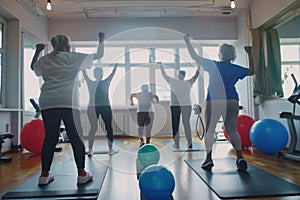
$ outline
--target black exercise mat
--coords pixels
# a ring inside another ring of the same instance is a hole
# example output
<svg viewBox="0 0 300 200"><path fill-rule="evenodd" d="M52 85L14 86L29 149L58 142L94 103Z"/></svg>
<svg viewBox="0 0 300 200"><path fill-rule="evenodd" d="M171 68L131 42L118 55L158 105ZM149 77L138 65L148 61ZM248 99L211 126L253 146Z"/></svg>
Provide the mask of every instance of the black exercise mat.
<svg viewBox="0 0 300 200"><path fill-rule="evenodd" d="M39 173L34 176L3 196L2 195L2 199L97 199L103 183L108 167L105 163L105 161L102 162L97 160L90 160L86 159L86 168L93 176L93 180L86 184L77 186L77 169L74 161L55 161L52 165L51 169L51 173L55 176L55 180L45 186L39 187L38 182Z"/></svg>
<svg viewBox="0 0 300 200"><path fill-rule="evenodd" d="M108 142L106 141L95 141L93 145L93 154L107 154L109 153ZM120 140L115 140L113 143L113 148L114 154L119 152L120 148L120 146L121 146L123 142ZM85 152L87 155L88 151L88 147L86 147L86 152Z"/></svg>
<svg viewBox="0 0 300 200"><path fill-rule="evenodd" d="M174 143L174 141L172 140L164 140L163 142L167 147L168 145L168 148L174 152L186 152L197 151L201 151L203 150L204 152L205 148L204 145L193 141L192 142L193 145L192 148L188 148L187 145L187 141L185 140L180 140L179 145L180 143L179 148L175 148L172 146Z"/></svg>
<svg viewBox="0 0 300 200"><path fill-rule="evenodd" d="M285 196L300 195L300 187L292 183L280 178L273 175L253 166L248 164L248 171L240 173L236 170L235 158L226 158L224 159L214 159L214 166L211 172L205 171L201 167L203 160L199 159L195 159L185 160L185 161L200 178L214 191L219 198L224 199L248 198L253 197L264 197L281 196Z"/></svg>

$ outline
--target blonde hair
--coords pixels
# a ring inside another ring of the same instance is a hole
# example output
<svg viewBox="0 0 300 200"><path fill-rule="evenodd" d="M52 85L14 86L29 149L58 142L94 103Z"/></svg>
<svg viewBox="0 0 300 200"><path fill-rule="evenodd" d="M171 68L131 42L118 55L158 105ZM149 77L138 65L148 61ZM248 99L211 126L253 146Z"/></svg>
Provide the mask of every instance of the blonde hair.
<svg viewBox="0 0 300 200"><path fill-rule="evenodd" d="M51 44L53 48L53 50L52 54L55 55L56 55L58 51L66 51L66 50L70 43L70 39L67 36L63 35L57 35L51 38Z"/></svg>
<svg viewBox="0 0 300 200"><path fill-rule="evenodd" d="M221 44L219 47L219 53L221 61L228 62L233 62L236 58L236 54L235 47L233 45L227 44Z"/></svg>

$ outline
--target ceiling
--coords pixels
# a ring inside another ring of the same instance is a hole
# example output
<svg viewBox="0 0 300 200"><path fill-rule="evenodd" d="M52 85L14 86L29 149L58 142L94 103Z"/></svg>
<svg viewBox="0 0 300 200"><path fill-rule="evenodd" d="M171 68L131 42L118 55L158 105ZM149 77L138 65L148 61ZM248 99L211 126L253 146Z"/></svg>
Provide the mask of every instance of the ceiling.
<svg viewBox="0 0 300 200"><path fill-rule="evenodd" d="M131 0L124 1L110 0L51 0L52 10L47 12L46 7L47 0L17 0L20 4L30 11L33 15L44 15L50 19L81 18L113 17L189 17L212 16L234 16L248 9L251 2L256 0L235 0L236 8L232 9L230 7L230 0L201 0L195 1L185 0L141 0L137 1Z"/></svg>

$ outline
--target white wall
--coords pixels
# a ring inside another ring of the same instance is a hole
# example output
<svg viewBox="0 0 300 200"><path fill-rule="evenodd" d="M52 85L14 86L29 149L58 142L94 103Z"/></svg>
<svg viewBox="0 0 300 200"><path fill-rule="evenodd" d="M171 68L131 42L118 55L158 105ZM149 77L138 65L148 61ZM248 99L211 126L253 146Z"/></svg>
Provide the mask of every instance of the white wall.
<svg viewBox="0 0 300 200"><path fill-rule="evenodd" d="M251 5L251 14L252 28L257 28L270 20L275 16L286 9L287 8L294 3L298 2L300 0L256 0L258 1L254 1Z"/></svg>
<svg viewBox="0 0 300 200"><path fill-rule="evenodd" d="M47 41L48 37L48 19L43 16L35 16L33 15L29 12L15 0L0 0L0 7L1 11L0 15L5 14L9 14L6 16L2 16L5 18L11 18L6 20L8 20L8 21L13 19L14 20L19 20L20 22L21 29L24 29L39 38L40 38L40 40L44 42Z"/></svg>
<svg viewBox="0 0 300 200"><path fill-rule="evenodd" d="M49 20L49 37L50 37L56 34L65 34L71 37L71 40L78 41L93 41L98 40L97 36L97 32L101 31L106 33L106 38L114 37L115 40L143 40L147 39L166 40L173 40L179 38L172 38L172 36L168 34L161 34L161 32L148 32L143 30L142 28L150 27L154 27L167 29L184 34L189 33L193 39L209 40L218 39L232 40L237 39L237 33L236 17L228 17L222 18L217 18L103 18L87 19ZM140 29L140 31L135 31L135 34L124 34L125 32L129 32L135 29ZM122 37L117 35L123 32Z"/></svg>

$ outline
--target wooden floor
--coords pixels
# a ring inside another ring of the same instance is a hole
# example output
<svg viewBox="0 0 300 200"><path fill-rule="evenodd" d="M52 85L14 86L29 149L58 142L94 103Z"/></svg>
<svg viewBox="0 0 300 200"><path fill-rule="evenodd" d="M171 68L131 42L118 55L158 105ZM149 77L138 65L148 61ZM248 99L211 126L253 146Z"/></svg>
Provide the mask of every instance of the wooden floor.
<svg viewBox="0 0 300 200"><path fill-rule="evenodd" d="M136 154L138 150L138 140L135 138L118 138L115 140L122 140L123 142L119 153L112 156L95 154L91 159L100 160L109 160L110 167L106 176L99 195L99 199L110 200L140 200L140 195L136 173ZM171 151L164 145L162 141L169 138L153 138L152 143L159 147L161 156L159 164L166 166L174 174L176 185L172 196L176 200L212 200L219 199L195 173L185 164L184 159L201 158L205 157L205 151L179 153L175 153ZM25 151L6 154L6 156L13 156L13 162L5 164L0 164L0 196L1 196L40 171L40 156ZM254 150L244 149L243 151L246 159L249 163L270 173L294 183L300 186L300 163L283 158L279 158L274 155L268 155ZM234 157L235 155L231 146L226 142L216 143L214 150L214 158L229 157ZM71 149L70 144L67 143L63 144L58 144L64 149L60 152L55 153L55 160L73 160L73 155ZM293 199L300 199L300 196L292 196L288 197L266 198L255 198L258 199L290 200ZM195 141L199 141L198 138L194 138Z"/></svg>

